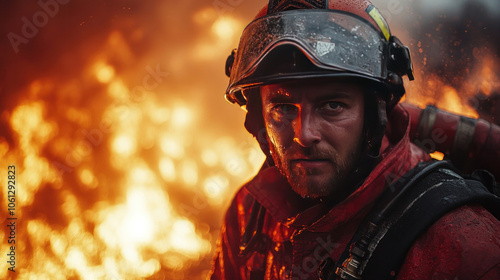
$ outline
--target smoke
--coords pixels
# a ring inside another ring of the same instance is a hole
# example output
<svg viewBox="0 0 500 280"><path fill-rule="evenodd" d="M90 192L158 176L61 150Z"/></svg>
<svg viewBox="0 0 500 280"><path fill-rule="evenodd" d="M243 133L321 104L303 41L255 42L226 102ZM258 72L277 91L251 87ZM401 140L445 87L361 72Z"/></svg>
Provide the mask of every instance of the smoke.
<svg viewBox="0 0 500 280"><path fill-rule="evenodd" d="M481 117L491 121L498 121L494 115L500 108L487 103L497 104L496 100L500 87L500 62L499 58L500 50L500 39L497 35L500 31L500 2L493 0L484 0L436 1L392 0L388 1L374 1L389 22L393 34L397 36L410 47L415 73L415 82L406 81L407 95L407 100L425 106L426 103L433 103L437 106L446 109L450 107L450 101L463 104L456 107L455 113L463 113L477 111Z"/></svg>
<svg viewBox="0 0 500 280"><path fill-rule="evenodd" d="M500 119L495 115L499 108L496 101L500 92L500 80L499 69L500 39L497 35L500 31L500 2L483 0L484 1L420 1L415 3L417 13L423 15L412 27L414 31L414 37L417 42L417 50L415 57L420 64L418 68L422 79L427 80L432 76L438 76L443 83L456 89L461 96L477 111L482 118L499 123Z"/></svg>
<svg viewBox="0 0 500 280"><path fill-rule="evenodd" d="M497 17L500 16L500 2L493 0L442 0L438 1L428 0L423 0L419 1L414 1L415 5L419 12L423 12L422 14L432 18L436 14L446 14L450 16L455 15L459 15L463 13L463 8L467 6L472 4L478 6L484 7L485 14L493 15ZM468 11L472 13L475 11Z"/></svg>
<svg viewBox="0 0 500 280"><path fill-rule="evenodd" d="M430 10L419 8L420 14L425 15L419 24L414 26L414 38L419 41L419 50L416 55L417 59L427 62L423 71L435 73L455 87L459 87L464 82L463 78L467 76L469 71L477 65L485 55L491 54L497 60L500 49L500 39L497 35L500 30L500 2L496 2L496 9L491 9L491 1L461 1L445 8L434 10L434 14L429 11L434 8L431 4L423 6Z"/></svg>

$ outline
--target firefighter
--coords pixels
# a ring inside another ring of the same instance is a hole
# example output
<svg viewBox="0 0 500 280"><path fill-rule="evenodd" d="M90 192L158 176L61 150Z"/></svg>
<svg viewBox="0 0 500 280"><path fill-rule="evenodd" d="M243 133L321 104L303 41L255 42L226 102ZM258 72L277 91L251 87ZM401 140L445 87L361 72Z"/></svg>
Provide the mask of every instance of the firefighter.
<svg viewBox="0 0 500 280"><path fill-rule="evenodd" d="M227 59L226 74L231 77L225 98L247 109L245 127L257 140L267 159L257 175L238 191L225 215L209 279L500 279L500 223L498 219L498 198L489 192L493 189L475 180L465 180L443 162L433 162L428 153L411 143L409 137L410 122L408 112L398 103L404 94L403 76L414 79L409 50L391 33L385 20L372 4L365 0L314 1L295 0L271 1L244 30L238 48Z"/></svg>

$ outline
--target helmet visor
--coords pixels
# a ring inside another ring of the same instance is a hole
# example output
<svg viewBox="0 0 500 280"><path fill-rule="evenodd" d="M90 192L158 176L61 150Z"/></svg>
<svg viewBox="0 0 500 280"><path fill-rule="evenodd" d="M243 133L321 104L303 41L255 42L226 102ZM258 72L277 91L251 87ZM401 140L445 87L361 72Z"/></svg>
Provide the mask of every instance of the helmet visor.
<svg viewBox="0 0 500 280"><path fill-rule="evenodd" d="M272 49L284 44L291 44L301 49L313 64L321 69L340 72L348 72L374 79L384 79L386 75L386 52L388 44L383 35L369 23L360 17L340 11L312 10L293 10L269 15L255 20L246 27L241 37L233 66L231 70L230 81L227 93L232 95L232 92L249 86L263 83L265 81L258 81L259 77L251 77L258 65Z"/></svg>

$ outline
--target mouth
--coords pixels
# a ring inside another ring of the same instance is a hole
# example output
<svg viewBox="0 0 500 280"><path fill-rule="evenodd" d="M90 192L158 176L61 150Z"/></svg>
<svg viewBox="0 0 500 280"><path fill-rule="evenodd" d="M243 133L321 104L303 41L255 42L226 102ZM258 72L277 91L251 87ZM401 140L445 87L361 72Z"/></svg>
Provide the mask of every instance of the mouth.
<svg viewBox="0 0 500 280"><path fill-rule="evenodd" d="M290 162L292 166L295 166L300 168L309 169L325 167L331 163L330 160L326 159L316 158L300 158L296 159L292 159Z"/></svg>

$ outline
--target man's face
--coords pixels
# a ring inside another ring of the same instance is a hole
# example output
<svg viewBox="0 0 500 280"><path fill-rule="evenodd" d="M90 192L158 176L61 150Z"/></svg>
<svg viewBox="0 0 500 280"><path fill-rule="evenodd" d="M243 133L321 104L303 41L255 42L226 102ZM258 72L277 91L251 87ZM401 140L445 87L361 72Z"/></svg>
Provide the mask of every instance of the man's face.
<svg viewBox="0 0 500 280"><path fill-rule="evenodd" d="M362 140L364 117L364 100L362 88L356 84L327 81L314 81L305 82L293 82L281 84L275 84L261 87L261 95L263 107L263 115L272 156L280 172L285 176L295 192L304 197L319 198L345 194L346 190L343 184L346 180L349 173L354 168L354 164L360 155Z"/></svg>

